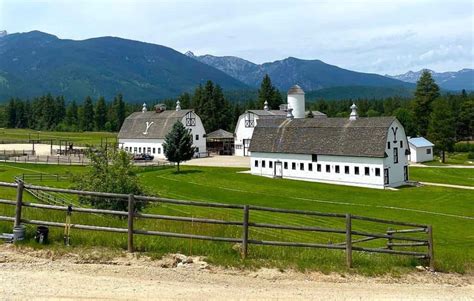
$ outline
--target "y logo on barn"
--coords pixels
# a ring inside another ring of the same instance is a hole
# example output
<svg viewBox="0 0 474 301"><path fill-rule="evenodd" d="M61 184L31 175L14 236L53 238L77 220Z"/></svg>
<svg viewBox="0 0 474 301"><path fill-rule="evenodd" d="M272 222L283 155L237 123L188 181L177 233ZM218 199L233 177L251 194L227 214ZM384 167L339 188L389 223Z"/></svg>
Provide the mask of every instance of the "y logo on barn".
<svg viewBox="0 0 474 301"><path fill-rule="evenodd" d="M154 122L152 121L153 122L148 122L147 120L146 124L146 128L145 132L142 133L145 135L149 134L148 133L148 131L151 126Z"/></svg>

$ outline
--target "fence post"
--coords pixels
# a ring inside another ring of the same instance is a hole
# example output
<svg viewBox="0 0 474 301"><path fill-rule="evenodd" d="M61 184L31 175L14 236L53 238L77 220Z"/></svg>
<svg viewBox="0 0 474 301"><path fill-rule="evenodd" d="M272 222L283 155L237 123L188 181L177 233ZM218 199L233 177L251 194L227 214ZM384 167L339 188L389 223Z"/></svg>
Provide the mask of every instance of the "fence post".
<svg viewBox="0 0 474 301"><path fill-rule="evenodd" d="M128 198L128 252L132 253L133 251L133 228L134 208L134 197L131 193Z"/></svg>
<svg viewBox="0 0 474 301"><path fill-rule="evenodd" d="M387 249L392 250L393 248L392 249L393 237L392 239L393 233L391 233L392 228L388 228L387 235L389 236L388 238Z"/></svg>
<svg viewBox="0 0 474 301"><path fill-rule="evenodd" d="M14 227L16 227L20 226L21 222L22 201L23 195L24 185L23 181L19 181L17 185L16 205Z"/></svg>
<svg viewBox="0 0 474 301"><path fill-rule="evenodd" d="M346 263L348 268L352 268L352 239L351 235L352 229L351 216L348 212L346 215Z"/></svg>
<svg viewBox="0 0 474 301"><path fill-rule="evenodd" d="M248 252L248 245L249 221L249 205L244 205L243 225L243 229L242 246L242 257L244 260L247 256Z"/></svg>
<svg viewBox="0 0 474 301"><path fill-rule="evenodd" d="M427 229L428 239L428 250L429 262L429 266L431 271L435 271L434 258L434 253L433 236L432 227L430 224Z"/></svg>

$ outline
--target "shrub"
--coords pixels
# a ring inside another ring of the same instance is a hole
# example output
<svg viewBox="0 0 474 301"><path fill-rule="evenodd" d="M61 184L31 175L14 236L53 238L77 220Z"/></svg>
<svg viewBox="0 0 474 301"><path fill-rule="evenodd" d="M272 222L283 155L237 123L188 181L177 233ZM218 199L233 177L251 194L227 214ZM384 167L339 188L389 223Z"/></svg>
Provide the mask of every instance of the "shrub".
<svg viewBox="0 0 474 301"><path fill-rule="evenodd" d="M459 142L454 145L454 151L457 152L474 152L474 143Z"/></svg>
<svg viewBox="0 0 474 301"><path fill-rule="evenodd" d="M468 157L468 159L474 159L474 151L470 151L472 152L469 152Z"/></svg>

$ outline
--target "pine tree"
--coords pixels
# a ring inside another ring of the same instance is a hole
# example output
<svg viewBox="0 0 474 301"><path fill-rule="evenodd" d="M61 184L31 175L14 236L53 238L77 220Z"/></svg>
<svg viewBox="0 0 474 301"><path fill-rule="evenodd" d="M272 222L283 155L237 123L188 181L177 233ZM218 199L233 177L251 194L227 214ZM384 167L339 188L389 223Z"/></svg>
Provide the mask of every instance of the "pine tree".
<svg viewBox="0 0 474 301"><path fill-rule="evenodd" d="M66 110L66 116L65 120L66 124L70 130L74 131L79 129L78 118L78 107L75 101L73 100L68 106Z"/></svg>
<svg viewBox="0 0 474 301"><path fill-rule="evenodd" d="M279 91L273 86L270 78L268 74L266 74L263 79L259 90L258 91L258 98L257 103L258 109L263 109L266 100L270 109L277 109L282 102L282 97Z"/></svg>
<svg viewBox="0 0 474 301"><path fill-rule="evenodd" d="M6 124L8 128L14 128L16 124L16 112L15 101L12 97L9 101L9 102L6 109L6 117L7 121Z"/></svg>
<svg viewBox="0 0 474 301"><path fill-rule="evenodd" d="M102 131L105 129L105 125L107 121L107 109L104 97L100 97L97 102L96 104L95 113L95 124L96 128L98 131Z"/></svg>
<svg viewBox="0 0 474 301"><path fill-rule="evenodd" d="M417 134L424 137L427 133L431 111L432 111L431 105L434 100L439 97L439 88L432 77L429 71L424 70L420 78L417 83L413 105L414 119L416 126L417 130Z"/></svg>
<svg viewBox="0 0 474 301"><path fill-rule="evenodd" d="M440 98L435 101L433 106L433 110L430 116L430 120L428 130L428 136L430 140L434 143L436 148L442 152L442 162L445 163L445 152L452 150L455 143L455 129L453 121L452 110L448 103L444 98Z"/></svg>
<svg viewBox="0 0 474 301"><path fill-rule="evenodd" d="M113 111L113 120L112 118L113 124L113 130L115 131L119 131L126 117L126 106L123 100L123 98L122 94L118 94L114 99L112 111Z"/></svg>
<svg viewBox="0 0 474 301"><path fill-rule="evenodd" d="M94 109L92 100L90 96L87 96L84 102L81 118L81 129L84 131L93 131L94 129Z"/></svg>
<svg viewBox="0 0 474 301"><path fill-rule="evenodd" d="M169 161L177 163L177 172L181 171L180 170L180 162L189 160L193 157L195 150L192 145L193 143L192 136L189 130L185 128L183 124L179 121L173 125L172 130L165 136L165 140L163 144L164 153Z"/></svg>

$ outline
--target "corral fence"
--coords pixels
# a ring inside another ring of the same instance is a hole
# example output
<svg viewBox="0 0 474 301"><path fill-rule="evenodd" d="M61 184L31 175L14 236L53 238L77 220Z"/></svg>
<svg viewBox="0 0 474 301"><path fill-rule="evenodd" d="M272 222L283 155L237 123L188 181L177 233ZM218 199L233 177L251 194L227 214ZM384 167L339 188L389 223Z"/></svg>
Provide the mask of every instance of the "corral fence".
<svg viewBox="0 0 474 301"><path fill-rule="evenodd" d="M134 252L134 235L144 235L237 243L241 243L241 253L243 258L247 257L249 245L316 248L340 250L345 251L347 267L352 267L352 255L354 251L374 253L413 256L417 258L429 260L430 269L434 271L434 251L432 226L428 225L353 215L349 213L345 214L275 208L250 205L211 203L171 199L158 197L84 191L48 187L32 185L20 181L16 183L0 182L0 187L16 188L16 201L0 199L0 204L15 206L15 216L0 216L0 221L6 221L13 222L15 227L21 224L40 225L63 228L67 226L76 229L96 231L122 233L127 235L128 252ZM39 191L90 197L110 198L128 202L128 211L122 211L86 208L74 208L73 211L89 214L96 214L117 216L128 219L127 228L120 228L77 224L67 225L66 223L26 219L22 218L22 208L25 207L68 212L68 206L62 206L27 202L23 202L24 189ZM241 237L235 238L147 230L134 228L135 219L149 219L175 221L186 223L202 223L207 224L241 226ZM214 208L220 208L240 210L242 214L242 219L231 221L220 219L197 218L185 216L151 214L136 212L135 207L136 202L145 202ZM249 237L249 228L260 228L340 234L345 238L342 242L325 244L319 243L259 240ZM301 226L251 222L251 213L259 211L280 214L288 214L337 219L345 221L345 228L331 228L308 226ZM405 227L401 229L390 228L384 233L360 231L353 229L352 222L356 220L395 227ZM386 240L385 247L361 247L359 243L368 242L373 240ZM407 251L406 247L422 248L426 251Z"/></svg>

